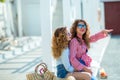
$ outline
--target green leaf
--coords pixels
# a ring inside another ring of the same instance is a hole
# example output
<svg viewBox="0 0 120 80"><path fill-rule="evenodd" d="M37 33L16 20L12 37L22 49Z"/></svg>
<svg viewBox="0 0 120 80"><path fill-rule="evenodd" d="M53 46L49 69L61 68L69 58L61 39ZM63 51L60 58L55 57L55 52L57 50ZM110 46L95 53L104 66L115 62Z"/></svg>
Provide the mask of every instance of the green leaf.
<svg viewBox="0 0 120 80"><path fill-rule="evenodd" d="M4 0L0 0L0 2L4 3L6 1Z"/></svg>

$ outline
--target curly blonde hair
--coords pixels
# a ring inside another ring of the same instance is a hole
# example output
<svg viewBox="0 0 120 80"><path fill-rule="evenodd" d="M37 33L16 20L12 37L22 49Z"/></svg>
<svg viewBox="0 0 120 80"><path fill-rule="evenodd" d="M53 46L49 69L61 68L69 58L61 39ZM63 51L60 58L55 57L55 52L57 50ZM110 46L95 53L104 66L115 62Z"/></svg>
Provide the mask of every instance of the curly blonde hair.
<svg viewBox="0 0 120 80"><path fill-rule="evenodd" d="M85 42L88 48L90 48L90 38L89 40L90 30L88 24L87 25L86 21L79 19L78 19L74 21L71 27L71 30L70 31L72 35L72 39L76 37L77 37L77 31L76 33L78 23L81 22L83 22L86 26L86 31L83 35L83 37L82 35L83 39Z"/></svg>
<svg viewBox="0 0 120 80"><path fill-rule="evenodd" d="M52 39L52 49L53 57L56 59L60 57L62 53L63 50L68 47L68 43L69 41L67 39L67 28L65 27L59 27L61 28L57 28L54 33Z"/></svg>

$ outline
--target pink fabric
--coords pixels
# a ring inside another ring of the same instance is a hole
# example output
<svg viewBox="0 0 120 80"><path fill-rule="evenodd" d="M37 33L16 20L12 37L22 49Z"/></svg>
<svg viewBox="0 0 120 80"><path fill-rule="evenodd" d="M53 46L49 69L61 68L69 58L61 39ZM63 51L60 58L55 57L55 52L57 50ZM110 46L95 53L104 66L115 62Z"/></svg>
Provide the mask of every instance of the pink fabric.
<svg viewBox="0 0 120 80"><path fill-rule="evenodd" d="M90 63L92 62L92 58L86 54L83 54L81 58L84 62L85 62L86 66L90 67Z"/></svg>
<svg viewBox="0 0 120 80"><path fill-rule="evenodd" d="M90 42L94 42L98 40L106 37L108 35L104 34L102 31L94 35L90 36Z"/></svg>
<svg viewBox="0 0 120 80"><path fill-rule="evenodd" d="M82 40L83 45L82 43L80 46L80 44L76 38L73 38L70 43L70 61L73 67L77 70L82 70L85 66L78 61L82 58L84 59L86 64L88 65L86 66L90 66L90 64L92 60L86 53L87 46L86 45L84 42L84 40ZM108 35L106 35L102 32L100 32L90 37L90 42L94 42L107 36ZM79 36L78 36L79 38L81 37Z"/></svg>

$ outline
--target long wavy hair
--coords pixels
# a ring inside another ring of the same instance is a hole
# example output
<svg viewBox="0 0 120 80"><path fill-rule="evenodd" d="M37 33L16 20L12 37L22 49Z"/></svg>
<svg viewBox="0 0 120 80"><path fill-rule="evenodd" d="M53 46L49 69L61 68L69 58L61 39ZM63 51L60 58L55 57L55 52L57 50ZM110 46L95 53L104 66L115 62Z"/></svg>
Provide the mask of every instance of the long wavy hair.
<svg viewBox="0 0 120 80"><path fill-rule="evenodd" d="M54 33L52 39L52 50L53 56L56 60L57 59L61 56L63 50L68 47L68 43L69 41L67 39L67 31L66 27L59 27L61 28L57 28Z"/></svg>
<svg viewBox="0 0 120 80"><path fill-rule="evenodd" d="M88 24L87 25L86 21L79 19L78 19L74 21L71 27L70 31L72 35L71 37L72 39L76 37L77 37L77 26L79 22L83 22L86 26L86 31L83 35L82 38L85 42L88 48L90 48L90 38L89 40L90 30Z"/></svg>

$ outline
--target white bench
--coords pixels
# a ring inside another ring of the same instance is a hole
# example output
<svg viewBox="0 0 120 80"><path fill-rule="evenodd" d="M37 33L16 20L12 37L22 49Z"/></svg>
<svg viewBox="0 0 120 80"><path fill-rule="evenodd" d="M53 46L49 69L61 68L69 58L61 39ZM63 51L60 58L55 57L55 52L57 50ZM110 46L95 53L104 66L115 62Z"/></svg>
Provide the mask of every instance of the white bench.
<svg viewBox="0 0 120 80"><path fill-rule="evenodd" d="M97 76L98 71L100 67L101 62L104 54L107 46L109 42L110 38L110 36L107 37L102 39L97 41L98 42L92 43L91 42L91 47L88 52L88 53L92 58L93 60L91 64L92 69L94 77L95 76Z"/></svg>

